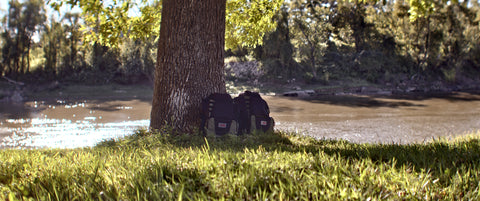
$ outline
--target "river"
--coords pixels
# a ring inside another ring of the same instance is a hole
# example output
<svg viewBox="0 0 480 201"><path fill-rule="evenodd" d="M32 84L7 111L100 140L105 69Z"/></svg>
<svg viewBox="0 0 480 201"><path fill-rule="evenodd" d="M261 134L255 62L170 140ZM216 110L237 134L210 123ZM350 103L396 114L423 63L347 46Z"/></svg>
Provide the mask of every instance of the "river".
<svg viewBox="0 0 480 201"><path fill-rule="evenodd" d="M480 131L480 95L465 93L455 93L446 95L372 96L349 95L345 96L319 96L314 98L302 99L277 96L264 96L270 107L271 115L276 121L276 129L292 132L302 135L312 136L319 139L343 139L357 143L397 143L401 144L426 142L440 138L449 138L474 132ZM135 130L148 127L151 105L150 100L133 98L122 100L110 100L106 99L80 100L31 101L23 103L12 103L0 102L0 148L72 148L93 146L106 139L119 138L132 134Z"/></svg>

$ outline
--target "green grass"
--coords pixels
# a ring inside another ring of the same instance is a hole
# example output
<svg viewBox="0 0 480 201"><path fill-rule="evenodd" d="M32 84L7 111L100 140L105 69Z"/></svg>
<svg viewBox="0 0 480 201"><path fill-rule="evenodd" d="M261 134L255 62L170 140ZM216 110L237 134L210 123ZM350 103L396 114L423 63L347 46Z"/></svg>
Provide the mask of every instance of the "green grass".
<svg viewBox="0 0 480 201"><path fill-rule="evenodd" d="M209 137L181 135L155 134L139 131L134 135L118 141L106 141L95 147L69 150L0 150L0 200L200 200L401 200L480 200L480 169L480 131L467 137L450 141L440 140L431 143L403 145L355 144L344 141L322 140L282 133L237 136Z"/></svg>

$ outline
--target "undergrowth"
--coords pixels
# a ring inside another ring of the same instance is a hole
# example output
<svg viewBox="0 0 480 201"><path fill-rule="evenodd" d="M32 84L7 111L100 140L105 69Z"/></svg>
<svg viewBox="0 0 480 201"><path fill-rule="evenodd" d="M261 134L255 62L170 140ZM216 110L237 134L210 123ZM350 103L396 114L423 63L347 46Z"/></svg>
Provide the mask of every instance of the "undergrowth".
<svg viewBox="0 0 480 201"><path fill-rule="evenodd" d="M223 137L191 135L175 135L152 133L139 130L136 134L121 140L112 140L104 142L95 147L78 149L4 150L0 150L0 200L188 200L405 200L480 200L480 174L479 176L480 154L479 132L461 140L449 141L441 140L425 144L400 145L396 144L356 144L345 141L321 140L279 132L275 133L237 136L228 135Z"/></svg>

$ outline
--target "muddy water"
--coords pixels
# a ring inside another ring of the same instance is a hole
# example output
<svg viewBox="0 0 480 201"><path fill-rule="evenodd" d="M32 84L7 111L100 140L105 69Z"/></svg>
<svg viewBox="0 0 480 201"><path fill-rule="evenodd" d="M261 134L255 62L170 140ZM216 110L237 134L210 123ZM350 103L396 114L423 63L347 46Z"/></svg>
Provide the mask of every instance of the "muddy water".
<svg viewBox="0 0 480 201"><path fill-rule="evenodd" d="M271 112L277 122L276 127L301 134L310 135L317 138L342 139L358 143L398 143L402 144L418 142L426 142L440 138L449 138L475 131L480 130L480 96L460 93L459 94L436 96L375 97L367 96L326 96L307 101L303 100L282 98L266 98L271 106Z"/></svg>
<svg viewBox="0 0 480 201"><path fill-rule="evenodd" d="M462 93L437 96L393 96L385 97L363 96L323 96L306 100L292 98L269 96L263 96L270 105L271 115L276 119L276 129L285 130L303 135L309 135L317 138L342 139L358 143L401 143L426 142L438 137L448 138L480 130L480 95ZM0 103L0 148L37 148L41 147L60 148L70 148L92 146L101 141L112 138L119 138L133 133L140 128L146 128L149 124L149 116L151 105L149 100L129 99L131 100L94 100L68 101L60 100L52 102L35 101L19 104Z"/></svg>

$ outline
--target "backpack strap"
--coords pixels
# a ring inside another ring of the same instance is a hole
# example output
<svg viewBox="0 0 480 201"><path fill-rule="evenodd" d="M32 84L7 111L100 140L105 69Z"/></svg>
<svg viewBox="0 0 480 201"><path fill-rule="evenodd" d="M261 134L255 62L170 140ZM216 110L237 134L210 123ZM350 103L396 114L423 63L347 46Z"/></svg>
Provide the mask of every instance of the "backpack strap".
<svg viewBox="0 0 480 201"><path fill-rule="evenodd" d="M245 104L248 117L249 116L250 116L252 112L251 107L251 97L248 92L250 91L246 91L246 94L244 96L245 100Z"/></svg>
<svg viewBox="0 0 480 201"><path fill-rule="evenodd" d="M236 134L238 125L237 124L237 109L230 95L225 93L214 93L205 98L202 102L202 119L201 126L202 132L205 136L209 133L214 133L218 135L222 135L227 133L231 133Z"/></svg>
<svg viewBox="0 0 480 201"><path fill-rule="evenodd" d="M251 98L250 94L253 92L248 91L244 91L246 92L240 94L239 96L235 98L238 109L239 118L239 134L250 133L251 129L250 130L251 124L250 117L252 113L251 106Z"/></svg>
<svg viewBox="0 0 480 201"><path fill-rule="evenodd" d="M207 109L208 107L208 112L207 117L209 118L213 116L213 114L212 114L215 103L215 99L213 97L209 97L208 102Z"/></svg>
<svg viewBox="0 0 480 201"><path fill-rule="evenodd" d="M247 108L249 120L247 128L249 133L254 130L261 130L266 133L268 130L273 130L274 123L272 119L269 114L270 113L268 103L261 97L259 93L255 92L245 91L245 97L248 97L247 102Z"/></svg>

